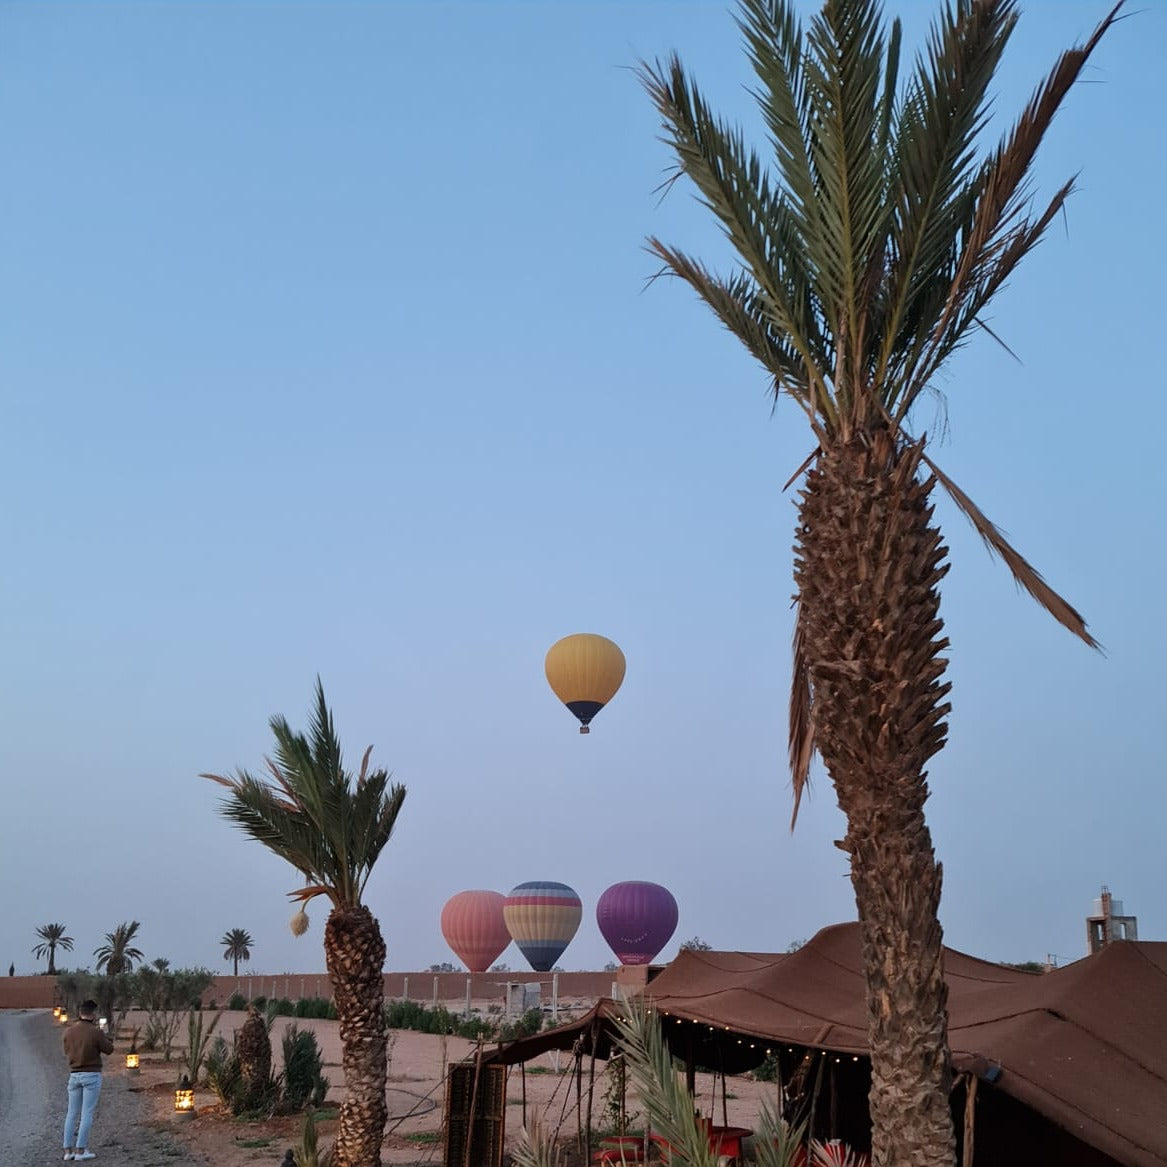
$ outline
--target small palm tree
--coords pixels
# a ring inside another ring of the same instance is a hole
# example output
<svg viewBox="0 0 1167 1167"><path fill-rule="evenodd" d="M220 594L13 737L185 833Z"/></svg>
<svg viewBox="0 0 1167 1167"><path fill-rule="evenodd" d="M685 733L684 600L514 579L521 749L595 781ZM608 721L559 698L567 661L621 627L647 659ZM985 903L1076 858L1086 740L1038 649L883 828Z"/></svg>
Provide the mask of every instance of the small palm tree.
<svg viewBox="0 0 1167 1167"><path fill-rule="evenodd" d="M111 976L132 971L135 963L143 959L143 952L132 945L140 926L138 921L119 924L114 931L105 935L105 943L94 950L94 954L97 959L97 970Z"/></svg>
<svg viewBox="0 0 1167 1167"><path fill-rule="evenodd" d="M250 950L255 941L245 929L235 928L226 933L220 942L225 948L225 960L234 962L234 976L238 976L239 961L249 962L251 954Z"/></svg>
<svg viewBox="0 0 1167 1167"><path fill-rule="evenodd" d="M33 948L34 956L39 959L47 956L48 960L47 975L56 975L55 956L57 948L70 953L73 949L73 939L65 934L66 925L57 923L51 923L36 928L36 934L42 941Z"/></svg>
<svg viewBox="0 0 1167 1167"><path fill-rule="evenodd" d="M335 1167L378 1167L386 1118L387 1049L383 1013L383 968L386 951L378 921L360 899L375 863L390 838L405 797L405 787L391 783L387 770L369 771L370 746L355 777L345 769L332 717L319 678L308 736L294 732L281 715L269 722L275 741L274 757L265 760L272 781L262 780L241 769L232 777L204 774L230 791L221 804L222 815L301 872L308 882L289 896L303 905L318 895L327 897L332 907L324 931L325 955L338 1014L345 1090L333 1152Z"/></svg>
<svg viewBox="0 0 1167 1167"><path fill-rule="evenodd" d="M764 368L774 396L792 399L807 423L810 449L799 499L795 553L796 616L789 740L795 816L813 755L820 754L848 823L844 840L862 931L872 1063L871 1107L875 1166L949 1167L955 1159L940 906L941 875L924 815L929 760L944 746L950 704L938 585L948 569L931 493L939 482L1025 589L1072 633L1094 646L1082 616L1055 592L931 458L912 411L950 357L987 325L985 309L1061 210L1074 184L1067 181L1043 207L1032 202L1032 163L1046 131L1094 48L1118 14L1117 5L1084 44L1065 52L1001 142L982 153L979 140L991 113L990 85L1018 18L1017 0L946 0L915 62L900 72L900 22L885 27L879 0L826 0L803 29L793 0L741 0L739 20L758 85L754 92L768 134L769 158L748 147L743 133L715 115L676 57L641 69L681 175L691 180L737 252L735 269L722 276L674 246L649 240L664 269L688 283Z"/></svg>

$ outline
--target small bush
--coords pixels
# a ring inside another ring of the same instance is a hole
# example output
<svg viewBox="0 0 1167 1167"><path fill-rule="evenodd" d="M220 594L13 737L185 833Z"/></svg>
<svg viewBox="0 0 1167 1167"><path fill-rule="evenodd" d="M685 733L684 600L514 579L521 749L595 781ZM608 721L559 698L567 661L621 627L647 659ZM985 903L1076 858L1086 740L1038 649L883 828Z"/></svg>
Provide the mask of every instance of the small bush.
<svg viewBox="0 0 1167 1167"><path fill-rule="evenodd" d="M229 998L225 1008L230 1011L242 1011L246 1009L247 1001L245 997L240 993L236 992Z"/></svg>
<svg viewBox="0 0 1167 1167"><path fill-rule="evenodd" d="M498 1039L504 1041L511 1041L538 1033L543 1026L543 1016L540 1008L536 1007L528 1010L515 1020L511 1022L504 1022L498 1027L497 1034Z"/></svg>
<svg viewBox="0 0 1167 1167"><path fill-rule="evenodd" d="M335 1020L337 1016L334 1003L330 999L317 997L300 999L295 1003L293 1015L298 1018Z"/></svg>
<svg viewBox="0 0 1167 1167"><path fill-rule="evenodd" d="M310 1030L300 1031L294 1023L288 1027L282 1038L283 1067L281 1108L288 1112L298 1112L309 1106L319 1108L322 1104L329 1088L329 1080L322 1075L323 1059L315 1036Z"/></svg>

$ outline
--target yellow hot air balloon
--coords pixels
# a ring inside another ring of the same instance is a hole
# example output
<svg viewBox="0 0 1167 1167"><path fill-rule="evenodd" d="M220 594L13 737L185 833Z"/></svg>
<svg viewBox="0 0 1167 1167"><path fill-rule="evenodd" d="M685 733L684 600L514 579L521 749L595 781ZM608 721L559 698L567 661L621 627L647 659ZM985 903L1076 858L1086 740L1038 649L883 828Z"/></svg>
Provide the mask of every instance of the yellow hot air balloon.
<svg viewBox="0 0 1167 1167"><path fill-rule="evenodd" d="M618 690L624 678L626 665L624 654L614 642L602 636L593 634L575 634L560 639L548 650L545 661L546 677L554 693L581 722L580 733L589 733L589 722Z"/></svg>

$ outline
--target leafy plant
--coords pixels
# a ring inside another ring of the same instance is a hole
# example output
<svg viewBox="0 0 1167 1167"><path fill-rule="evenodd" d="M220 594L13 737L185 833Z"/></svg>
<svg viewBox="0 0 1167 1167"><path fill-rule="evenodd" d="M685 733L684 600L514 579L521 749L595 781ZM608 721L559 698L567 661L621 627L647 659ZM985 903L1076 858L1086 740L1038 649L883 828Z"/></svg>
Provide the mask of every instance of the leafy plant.
<svg viewBox="0 0 1167 1167"><path fill-rule="evenodd" d="M296 1167L331 1167L334 1160L332 1148L319 1148L314 1116L310 1110L305 1116L304 1124L300 1142L293 1150L293 1156Z"/></svg>
<svg viewBox="0 0 1167 1167"><path fill-rule="evenodd" d="M206 969L186 969L172 970L152 964L141 967L132 977L132 994L147 1014L143 1046L148 1049L161 1047L164 1059L170 1061L174 1039L189 1010L198 1008L200 995L213 983L213 975Z"/></svg>
<svg viewBox="0 0 1167 1167"><path fill-rule="evenodd" d="M281 1109L291 1112L298 1112L309 1106L316 1109L322 1105L329 1089L329 1080L323 1076L323 1059L314 1033L310 1030L302 1031L293 1023L285 1031L282 1038L283 1067Z"/></svg>
<svg viewBox="0 0 1167 1167"><path fill-rule="evenodd" d="M185 1064L187 1073L192 1083L197 1084L209 1043L221 1017L221 1012L215 1013L208 1025L204 1025L204 1013L192 1010L188 1015L188 1039Z"/></svg>

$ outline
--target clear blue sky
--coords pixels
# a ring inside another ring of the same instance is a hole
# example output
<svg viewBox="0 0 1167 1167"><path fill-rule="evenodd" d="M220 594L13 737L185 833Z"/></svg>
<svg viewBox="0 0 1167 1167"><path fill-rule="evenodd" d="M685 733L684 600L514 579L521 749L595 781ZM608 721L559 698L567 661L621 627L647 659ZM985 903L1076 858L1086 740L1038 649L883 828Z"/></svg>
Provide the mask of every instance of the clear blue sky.
<svg viewBox="0 0 1167 1167"><path fill-rule="evenodd" d="M322 969L322 907L300 942L287 929L295 873L216 815L217 790L197 773L261 764L272 712L303 725L319 672L354 765L366 744L410 791L395 836L369 887L395 969L451 959L437 925L442 902L461 889L562 879L583 896L585 921L563 965L595 968L610 958L593 919L598 894L621 878L664 882L681 904L676 942L697 933L719 948L778 949L854 912L832 791L821 775L793 835L785 750L794 500L780 488L811 448L800 413L768 402L765 379L682 285L656 282L641 242L651 232L723 264L726 249L687 189L655 194L670 160L631 67L676 48L718 107L757 127L742 87L750 80L728 5L719 3L482 3L0 3L0 596L0 776L2 780L0 963L30 972L37 924L66 922L81 965L116 923L137 918L146 956L224 968L218 937L234 926L251 931L258 971ZM1161 79L1167 8L1155 0L1112 29L1053 129L1036 177L1040 193L1081 172L1068 213L995 305L993 326L1021 360L980 338L947 369L948 431L935 457L1087 618L1108 653L1089 652L1021 594L946 500L937 509L952 549L943 610L953 645L951 744L932 766L931 824L946 876L942 915L949 944L998 960L1080 956L1089 902L1107 882L1150 938L1164 938L1164 518L1162 308L1167 172ZM585 629L613 637L629 658L625 686L585 739L544 684L543 653L560 635ZM1089 33L1107 3L1031 0L1002 71L997 110L1016 112L1059 50ZM890 0L916 44L933 5Z"/></svg>

